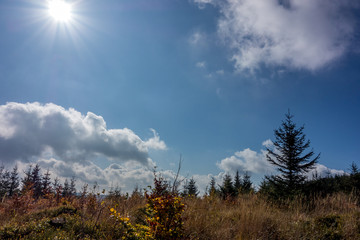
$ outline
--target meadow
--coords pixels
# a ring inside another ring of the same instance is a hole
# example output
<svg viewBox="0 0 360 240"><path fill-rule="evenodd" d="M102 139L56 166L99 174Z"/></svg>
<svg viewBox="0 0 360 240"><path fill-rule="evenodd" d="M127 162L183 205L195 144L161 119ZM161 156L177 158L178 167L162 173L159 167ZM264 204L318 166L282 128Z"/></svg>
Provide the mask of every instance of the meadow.
<svg viewBox="0 0 360 240"><path fill-rule="evenodd" d="M164 179L154 176L154 186L144 191L135 191L131 194L124 194L115 191L102 198L103 192L96 191L95 187L90 190L85 189L76 195L64 196L58 192L51 192L36 198L32 189L9 197L3 197L0 206L0 239L331 239L360 239L360 210L359 199L355 193L337 192L323 196L301 197L278 201L271 200L261 193L252 192L224 198L217 194L209 194L199 197L192 195L181 195L171 190Z"/></svg>

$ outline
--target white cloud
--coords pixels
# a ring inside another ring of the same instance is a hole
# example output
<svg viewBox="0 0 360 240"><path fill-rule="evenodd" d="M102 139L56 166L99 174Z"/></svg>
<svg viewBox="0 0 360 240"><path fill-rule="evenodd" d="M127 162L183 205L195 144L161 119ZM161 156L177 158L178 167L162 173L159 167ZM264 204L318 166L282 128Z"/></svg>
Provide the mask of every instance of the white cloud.
<svg viewBox="0 0 360 240"><path fill-rule="evenodd" d="M107 129L106 122L102 117L90 112L84 115L74 109L66 109L54 104L28 103L24 104L11 102L0 106L0 159L7 167L18 164L20 174L27 170L29 164L38 164L45 171L49 169L53 181L57 176L61 182L74 176L77 181L77 188L80 189L83 184L98 184L100 188L109 189L110 186L119 186L123 192L131 192L135 186L145 187L152 184L154 168L156 164L149 158L149 149L164 150L168 148L156 131L150 128L154 136L144 141L131 130L126 128L120 129ZM163 169L160 173L167 179L173 179L175 172Z"/></svg>
<svg viewBox="0 0 360 240"><path fill-rule="evenodd" d="M274 171L274 169L269 163L266 159L266 151L262 149L260 153L259 153L248 148L234 153L234 155L224 159L217 163L218 167L226 172L235 172L238 170L241 172L247 172L261 174L266 174L270 172Z"/></svg>
<svg viewBox="0 0 360 240"><path fill-rule="evenodd" d="M85 163L71 162L65 162L61 160L53 158L49 159L40 159L34 163L39 164L44 173L48 168L52 179L58 178L62 184L65 179L69 179L75 176L76 182L76 186L79 191L84 184L88 184L91 186L96 183L100 189L110 190L111 187L119 187L124 192L131 192L137 185L141 188L145 188L150 185L152 185L153 175L153 168L147 167L136 162L130 162L118 164L119 163L113 163L105 168L101 168L92 162ZM30 163L18 162L17 163L20 172L26 171ZM170 178L171 175L167 172L166 176Z"/></svg>
<svg viewBox="0 0 360 240"><path fill-rule="evenodd" d="M312 70L319 69L343 56L349 48L350 41L355 31L355 24L349 13L354 6L356 1L345 0L341 1L313 0L290 0L286 1L272 0L260 0L256 1L250 0L228 0L219 5L222 16L218 23L218 33L234 51L232 59L235 63L236 69L240 71L247 70L254 71L263 64L270 66L284 66L290 68ZM196 0L195 2L203 4L214 2L212 1Z"/></svg>
<svg viewBox="0 0 360 240"><path fill-rule="evenodd" d="M120 129L107 129L106 122L102 117L90 112L84 115L74 109L66 109L54 104L28 103L24 104L11 102L0 106L0 161L9 166L17 164L21 174L28 168L29 164L39 164L43 171L49 169L52 179L59 178L62 182L67 178L75 177L77 181L77 188L80 189L83 184L98 184L100 188L109 189L110 186L118 186L125 192L131 192L135 186L145 187L152 184L155 163L149 158L149 149L162 150L167 149L165 142L161 140L159 135L155 130L150 128L154 136L144 141L131 130L126 128ZM171 171L160 171L165 177L170 178L175 174Z"/></svg>
<svg viewBox="0 0 360 240"><path fill-rule="evenodd" d="M145 145L149 148L159 150L166 150L167 148L167 147L164 141L160 140L159 134L153 129L150 129L153 133L154 136L146 141L145 140Z"/></svg>
<svg viewBox="0 0 360 240"><path fill-rule="evenodd" d="M28 160L47 156L55 157L67 162L86 162L99 156L104 156L109 160L118 162L135 161L148 166L151 161L148 155L148 148L161 149L166 149L165 143L161 141L157 133L153 129L154 137L145 142L132 131L126 128L120 129L107 129L106 123L102 117L89 112L85 116L76 110L71 108L67 110L60 106L53 104L26 103L26 104L12 102L0 106L0 161L7 162L13 162L16 160Z"/></svg>
<svg viewBox="0 0 360 240"><path fill-rule="evenodd" d="M39 159L36 163L42 168L51 170L53 177L58 177L62 179L76 177L76 179L82 183L94 183L96 182L101 185L107 184L106 177L103 169L91 162L86 163L70 162L66 162L53 158L48 159Z"/></svg>
<svg viewBox="0 0 360 240"><path fill-rule="evenodd" d="M342 175L346 174L346 172L342 170L332 169L329 168L324 165L320 164L315 164L315 165L314 169L313 169L306 174L306 175L308 178L309 179L314 179L312 178L316 176L319 177L326 177L331 176Z"/></svg>
<svg viewBox="0 0 360 240"><path fill-rule="evenodd" d="M262 144L264 146L268 148L272 148L274 146L272 141L269 139L265 140Z"/></svg>
<svg viewBox="0 0 360 240"><path fill-rule="evenodd" d="M123 193L132 191L136 186L142 189L153 184L155 162L151 162L149 166L145 166L139 162L131 161L120 163L112 163L106 167L102 168L91 162L86 163L70 162L65 162L60 159L50 158L52 159L40 159L31 165L38 164L45 172L48 168L51 174L51 179L59 178L63 183L65 179L75 177L77 189L81 189L84 184L94 185L92 184L97 183L100 189L110 190L112 188L119 187ZM168 170L157 170L157 175L161 175L166 180L172 183L175 178L176 174L174 171ZM17 162L20 171L24 172L31 163ZM180 174L179 179L185 179Z"/></svg>
<svg viewBox="0 0 360 240"><path fill-rule="evenodd" d="M196 63L196 67L201 68L205 68L206 64L206 62L204 61L200 62L198 62Z"/></svg>

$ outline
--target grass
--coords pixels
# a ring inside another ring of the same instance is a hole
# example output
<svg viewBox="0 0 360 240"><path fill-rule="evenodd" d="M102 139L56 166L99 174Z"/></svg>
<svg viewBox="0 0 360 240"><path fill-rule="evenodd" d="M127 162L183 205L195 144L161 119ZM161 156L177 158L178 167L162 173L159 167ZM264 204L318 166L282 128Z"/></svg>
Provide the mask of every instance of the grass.
<svg viewBox="0 0 360 240"><path fill-rule="evenodd" d="M216 196L212 197L207 196L200 198L190 197L181 199L186 208L182 214L183 228L182 239L301 239L360 239L360 208L356 196L341 193L323 198L315 198L311 200L305 200L300 198L280 204L267 201L258 194L241 195L234 199L223 200ZM141 232L148 231L146 216L147 199L139 194L130 197L120 196L100 200L96 194L89 194L82 197L77 197L57 199L53 196L46 199L33 200L28 194L17 198L5 199L0 205L0 239L152 239ZM114 217L111 213L111 208L129 221Z"/></svg>
<svg viewBox="0 0 360 240"><path fill-rule="evenodd" d="M223 201L217 198L212 198L194 199L186 201L187 208L184 215L185 228L187 239L359 239L360 235L360 208L356 204L356 199L347 195L341 194L337 194L323 199L315 199L312 204L305 202L300 199L285 203L281 206L270 203L257 195L243 195L236 199L229 201Z"/></svg>

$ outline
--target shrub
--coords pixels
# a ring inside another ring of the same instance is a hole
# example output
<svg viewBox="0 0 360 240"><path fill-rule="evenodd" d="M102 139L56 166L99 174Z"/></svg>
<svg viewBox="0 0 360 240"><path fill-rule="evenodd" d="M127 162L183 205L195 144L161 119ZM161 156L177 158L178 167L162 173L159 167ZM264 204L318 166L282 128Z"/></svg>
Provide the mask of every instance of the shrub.
<svg viewBox="0 0 360 240"><path fill-rule="evenodd" d="M338 240L343 239L342 225L342 221L340 216L336 215L327 215L329 216L321 217L315 219L315 230L319 235L319 239L330 240Z"/></svg>
<svg viewBox="0 0 360 240"><path fill-rule="evenodd" d="M183 228L182 213L184 210L184 205L182 202L182 198L176 193L169 191L167 184L162 177L157 177L155 174L154 181L154 188L151 188L151 192L145 194L147 200L146 211L147 215L146 219L149 225L151 233L155 238L160 240L175 239L180 239L183 235Z"/></svg>
<svg viewBox="0 0 360 240"><path fill-rule="evenodd" d="M117 231L122 233L122 239L135 240L153 240L154 238L151 232L149 227L145 225L137 224L133 225L130 221L130 217L124 217L113 208L110 208L110 215L115 218L118 227Z"/></svg>

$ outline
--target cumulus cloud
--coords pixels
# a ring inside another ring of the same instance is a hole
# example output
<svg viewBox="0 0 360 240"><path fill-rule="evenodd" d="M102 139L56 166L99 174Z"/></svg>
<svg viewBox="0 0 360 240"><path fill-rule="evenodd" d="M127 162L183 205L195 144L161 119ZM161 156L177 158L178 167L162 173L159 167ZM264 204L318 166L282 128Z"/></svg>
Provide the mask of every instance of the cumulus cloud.
<svg viewBox="0 0 360 240"><path fill-rule="evenodd" d="M218 34L233 51L232 59L238 71L254 71L264 64L268 66L280 66L294 69L317 70L338 59L350 49L350 45L356 31L356 25L352 12L360 7L358 2L349 0L338 1L316 0L261 0L257 1L249 0L228 0L224 1L208 0L192 0L202 8L207 4L217 5L222 15L218 22Z"/></svg>
<svg viewBox="0 0 360 240"><path fill-rule="evenodd" d="M223 9L224 16L219 23L219 32L225 39L229 41L232 47L236 51L233 57L237 69L240 70L248 69L252 70L257 68L262 63L269 65L286 66L292 68L314 70L318 69L342 56L345 52L349 45L349 41L354 31L354 24L341 9L347 7L348 1L304 0L274 1L253 1L249 0L239 1L229 0L227 5Z"/></svg>
<svg viewBox="0 0 360 240"><path fill-rule="evenodd" d="M160 140L159 134L153 129L150 129L153 133L154 136L146 141L145 140L145 145L149 148L159 150L165 150L167 149L166 145L164 141Z"/></svg>
<svg viewBox="0 0 360 240"><path fill-rule="evenodd" d="M248 172L252 173L263 174L268 173L274 170L273 168L266 159L266 151L262 149L260 153L259 153L250 149L249 147L245 149L234 153L234 155L224 159L217 163L217 166L221 169L226 172L234 172L238 170L241 172Z"/></svg>
<svg viewBox="0 0 360 240"><path fill-rule="evenodd" d="M62 160L51 158L49 159L39 159L36 163L44 169L51 169L51 174L52 172L53 177L58 177L62 179L76 177L77 180L83 183L97 183L101 185L105 184L106 185L108 184L104 170L98 166L91 162L85 163L87 164L75 162L65 162ZM22 164L29 165L29 163L24 163Z"/></svg>
<svg viewBox="0 0 360 240"><path fill-rule="evenodd" d="M20 174L26 171L30 165L38 164L42 170L43 175L45 171L49 170L52 180L58 178L62 184L68 178L76 177L76 186L79 191L84 184L92 185L96 183L100 189L110 190L112 188L120 188L123 193L132 191L135 187L139 187L141 189L153 184L155 163L151 161L151 167L147 166L135 161L131 161L119 163L112 163L105 167L100 167L96 164L92 162L83 163L77 162L66 162L60 159L52 158L47 159L43 158L31 163L18 161L16 163L18 167ZM173 170L158 170L156 174L160 175L172 183L175 178L176 174ZM185 178L180 174L179 179L181 180Z"/></svg>
<svg viewBox="0 0 360 240"><path fill-rule="evenodd" d="M153 171L155 164L149 157L149 149L166 150L167 146L154 129L150 129L153 134L151 138L143 140L131 130L126 128L120 129L108 129L105 121L102 117L90 112L84 115L74 109L66 109L54 104L28 103L24 104L11 102L0 106L0 161L8 166L17 164L20 174L26 171L30 164L38 164L44 171L49 170L52 179L59 178L61 182L69 178L76 177L78 189L84 184L92 184L96 183L102 188L107 189L111 186L118 186L124 191L131 191L137 185L145 187L152 183ZM165 176L169 178L173 175L173 171L163 171Z"/></svg>
<svg viewBox="0 0 360 240"><path fill-rule="evenodd" d="M319 178L331 176L342 175L347 174L346 172L342 170L332 169L329 168L324 165L320 164L315 164L315 165L314 169L313 169L306 174L306 175L308 179L312 179L315 177L319 177Z"/></svg>
<svg viewBox="0 0 360 240"><path fill-rule="evenodd" d="M70 178L75 177L76 181L76 186L78 190L85 184L92 185L96 183L100 189L110 190L112 188L119 187L124 192L130 192L137 186L144 188L147 186L152 184L153 176L153 168L147 167L137 162L113 163L104 168L102 168L91 162L86 163L72 162L65 162L60 159L51 158L49 159L40 159L32 164L33 167L35 163L40 165L43 172L49 170L52 180L58 178L61 183ZM20 173L25 172L31 164L19 161L17 164ZM166 177L170 178L172 177L171 173L165 173Z"/></svg>
<svg viewBox="0 0 360 240"><path fill-rule="evenodd" d="M166 145L160 138L154 129L154 137L146 141L144 141L131 130L126 128L120 129L107 129L106 122L102 117L90 112L84 115L74 109L64 109L63 107L53 104L26 103L26 104L12 102L0 106L0 161L7 162L21 161L48 156L52 156L67 162L87 162L91 159L101 156L105 157L109 160L118 162L135 161L148 166L151 161L148 155L149 148L160 149L165 149Z"/></svg>
<svg viewBox="0 0 360 240"><path fill-rule="evenodd" d="M238 170L241 172L247 172L259 174L268 174L274 171L274 167L267 161L266 157L267 151L262 149L258 152L254 151L249 148L243 149L245 150L235 152L234 155L224 159L217 163L218 167L226 172L235 172ZM274 147L273 143L269 138L261 144L265 147L270 148Z"/></svg>

